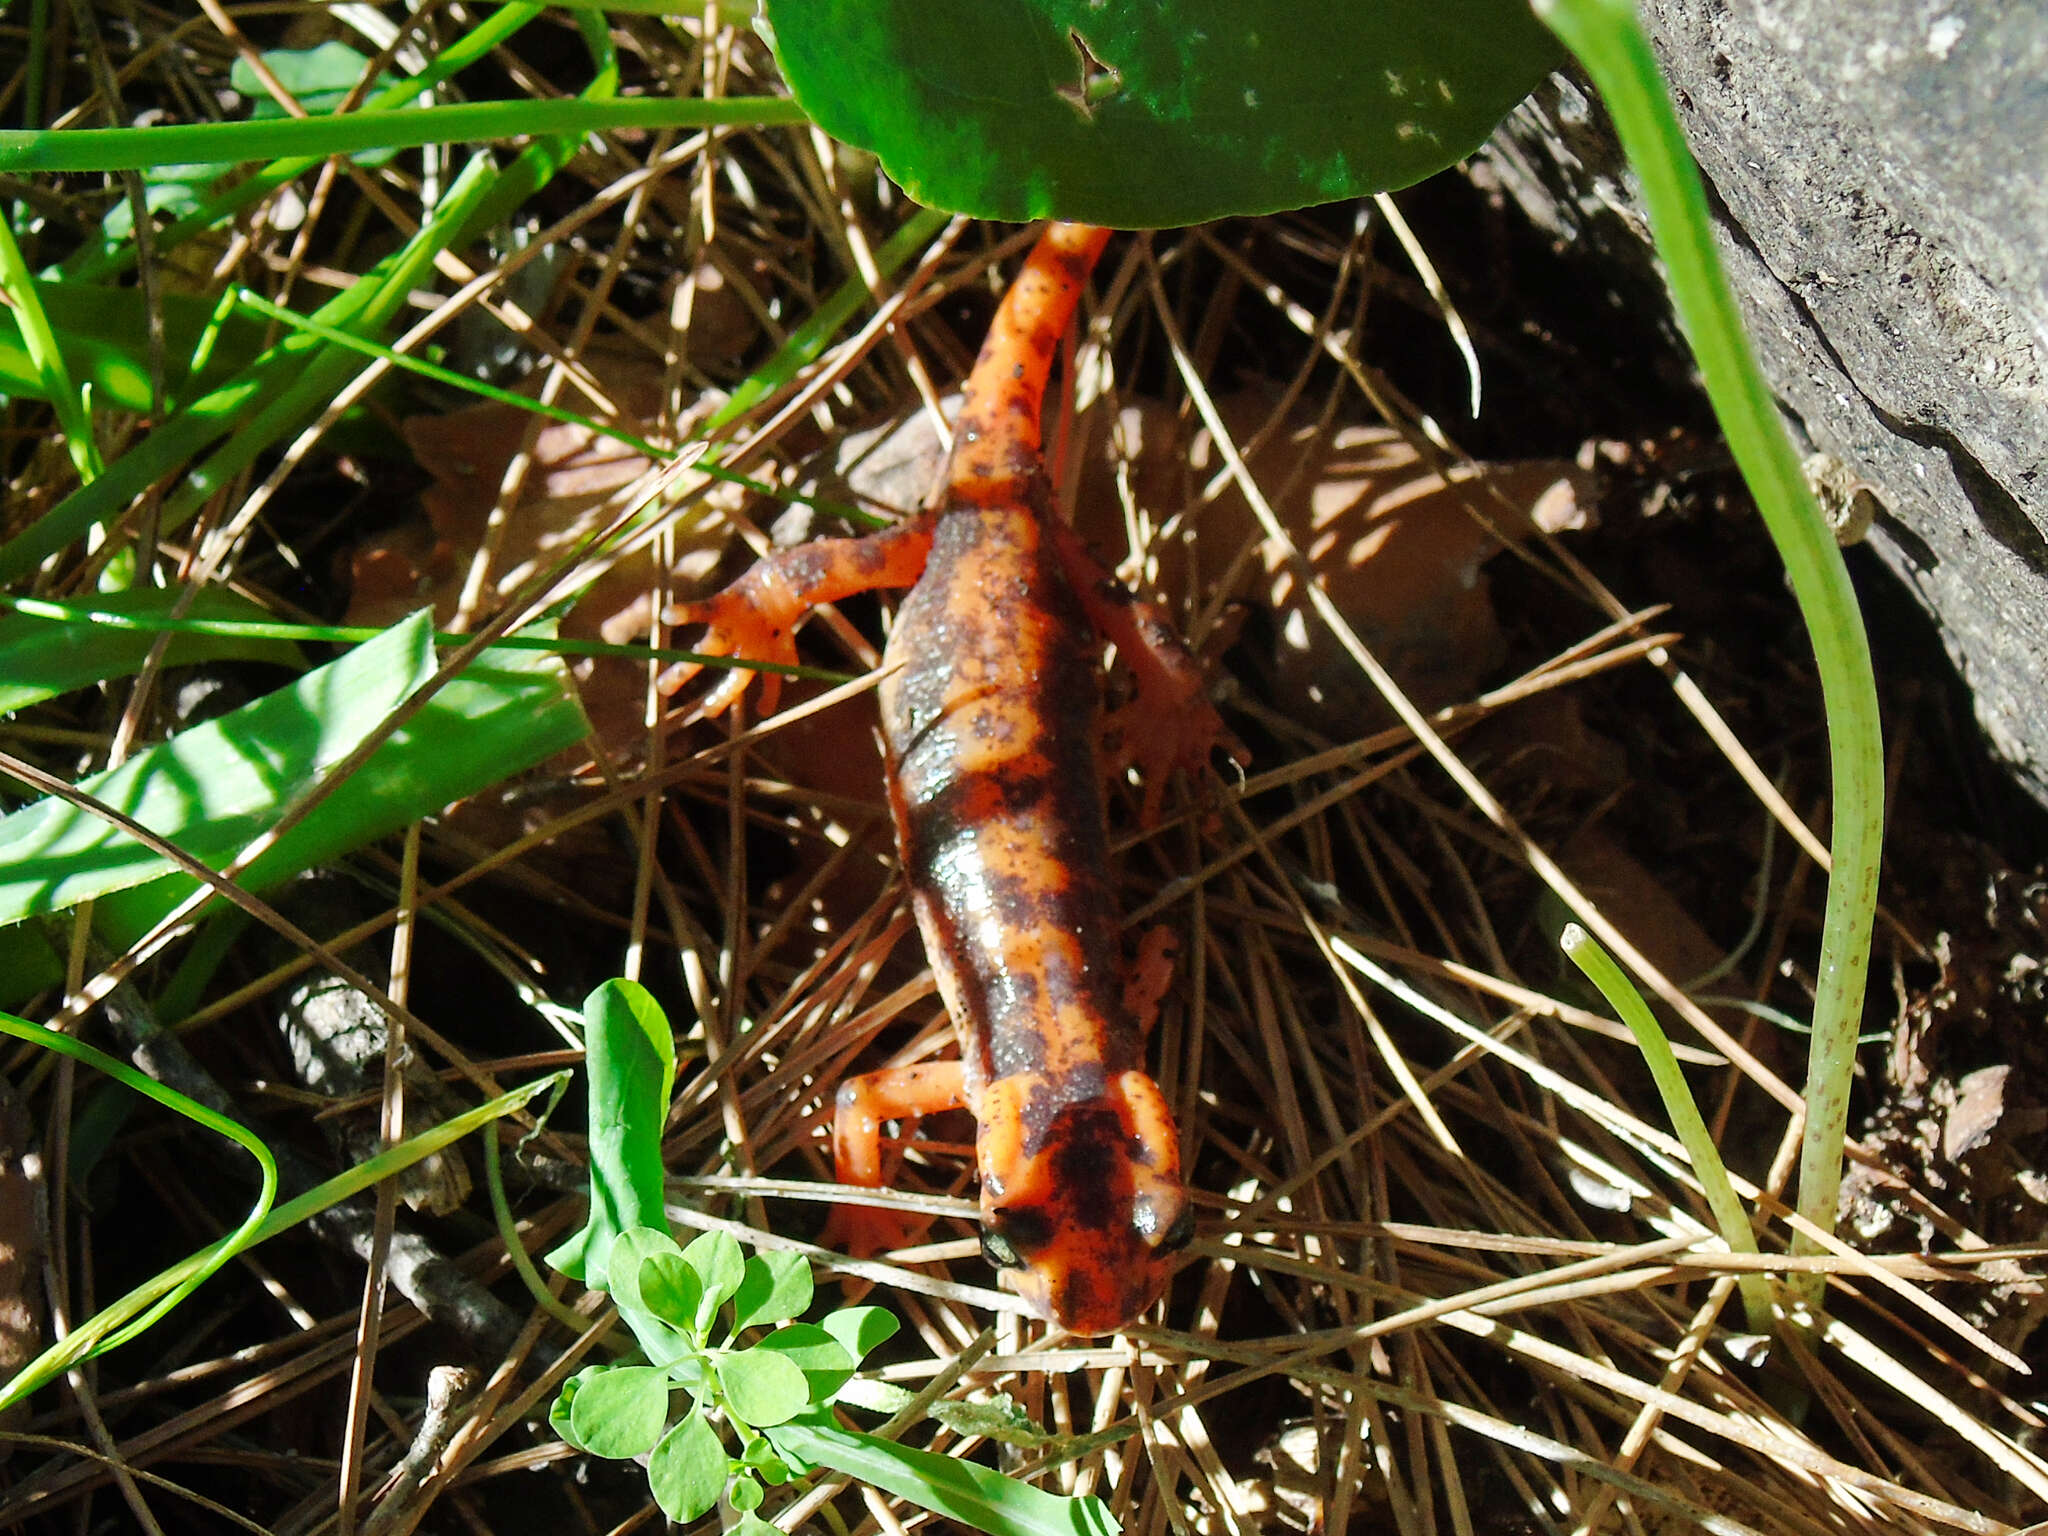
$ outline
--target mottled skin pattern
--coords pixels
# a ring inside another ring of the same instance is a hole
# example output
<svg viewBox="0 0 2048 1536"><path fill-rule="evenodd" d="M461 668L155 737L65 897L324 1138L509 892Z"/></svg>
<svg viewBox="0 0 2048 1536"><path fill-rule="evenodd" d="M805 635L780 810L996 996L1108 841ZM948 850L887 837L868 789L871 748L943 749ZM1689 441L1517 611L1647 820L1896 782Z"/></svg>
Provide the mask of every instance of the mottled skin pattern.
<svg viewBox="0 0 2048 1536"><path fill-rule="evenodd" d="M749 660L793 660L792 630L808 607L870 587L914 583L891 632L879 695L898 848L927 952L960 1041L961 1060L873 1074L841 1085L834 1148L842 1181L880 1183L880 1125L964 1103L975 1112L985 1251L1033 1308L1075 1334L1109 1333L1131 1321L1157 1298L1193 1228L1171 1115L1143 1064L1142 1029L1126 999L1098 762L1101 630L1137 672L1148 805L1173 766L1198 766L1227 735L1199 691L1199 676L1161 617L1111 584L1053 514L1041 457L1040 410L1051 362L1106 233L1077 226L1049 226L1004 302L967 385L946 481L935 509L870 539L821 541L767 560L716 599L672 610L669 621L711 624L703 651ZM858 1247L885 1246L903 1230L883 1214L844 1207L838 1232ZM736 696L750 674L733 671L706 702L715 711ZM664 682L679 687L696 669L684 668Z"/></svg>

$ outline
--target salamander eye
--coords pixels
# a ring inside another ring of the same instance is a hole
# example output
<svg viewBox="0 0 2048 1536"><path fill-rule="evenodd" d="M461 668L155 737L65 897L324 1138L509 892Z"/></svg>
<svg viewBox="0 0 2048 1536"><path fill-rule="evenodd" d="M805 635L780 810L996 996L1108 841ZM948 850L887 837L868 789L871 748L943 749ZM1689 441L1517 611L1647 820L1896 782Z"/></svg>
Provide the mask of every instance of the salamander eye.
<svg viewBox="0 0 2048 1536"><path fill-rule="evenodd" d="M984 1226L980 1234L980 1246L985 1259L996 1269L1016 1269L1025 1267L1024 1261L1006 1235L993 1226Z"/></svg>
<svg viewBox="0 0 2048 1536"><path fill-rule="evenodd" d="M1193 1239L1195 1231L1194 1213L1192 1207L1185 1205L1155 1245L1154 1252L1162 1254L1170 1254L1185 1248Z"/></svg>
<svg viewBox="0 0 2048 1536"><path fill-rule="evenodd" d="M1001 1208L989 1213L984 1222L980 1237L983 1254L992 1265L1000 1269L1030 1268L1031 1258L1052 1240L1053 1230L1045 1212L1036 1206L1020 1204Z"/></svg>

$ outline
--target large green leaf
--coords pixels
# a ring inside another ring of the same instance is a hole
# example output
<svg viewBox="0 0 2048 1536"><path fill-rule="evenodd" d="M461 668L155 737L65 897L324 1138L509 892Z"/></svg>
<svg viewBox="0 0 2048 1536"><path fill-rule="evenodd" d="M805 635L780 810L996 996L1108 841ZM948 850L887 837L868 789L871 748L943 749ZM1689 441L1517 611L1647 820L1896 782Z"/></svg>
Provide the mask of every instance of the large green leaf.
<svg viewBox="0 0 2048 1536"><path fill-rule="evenodd" d="M1523 0L1159 0L1104 5L1101 0L765 0L777 55L796 100L832 135L878 152L888 172L920 201L984 217L1020 220L1050 215L1121 227L1156 227L1320 203L1410 184L1468 154L1560 55Z"/></svg>
<svg viewBox="0 0 2048 1536"><path fill-rule="evenodd" d="M423 613L272 695L181 734L78 786L206 863L222 864L277 820L434 671L431 627ZM491 652L382 743L370 760L247 870L242 883L255 889L367 843L522 769L576 741L588 730L558 662L540 652ZM111 942L125 942L191 891L193 879L95 814L47 799L0 820L0 924L53 912L97 896L100 932Z"/></svg>

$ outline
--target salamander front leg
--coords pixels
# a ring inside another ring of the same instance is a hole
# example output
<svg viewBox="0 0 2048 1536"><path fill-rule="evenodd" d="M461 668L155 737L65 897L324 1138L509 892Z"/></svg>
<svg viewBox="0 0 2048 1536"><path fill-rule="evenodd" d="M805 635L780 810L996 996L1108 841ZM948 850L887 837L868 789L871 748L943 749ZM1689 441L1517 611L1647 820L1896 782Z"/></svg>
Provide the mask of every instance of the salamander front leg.
<svg viewBox="0 0 2048 1536"><path fill-rule="evenodd" d="M905 1135L912 1133L916 1119L966 1105L963 1068L958 1060L883 1070L843 1081L836 1094L833 1139L835 1176L841 1184L880 1189L884 1182L881 1128L886 1120L906 1121ZM932 1224L929 1217L868 1206L835 1204L820 1242L860 1258L916 1242Z"/></svg>
<svg viewBox="0 0 2048 1536"><path fill-rule="evenodd" d="M789 665L796 664L795 630L815 607L868 591L912 586L922 572L931 546L933 518L923 514L866 537L818 540L768 556L724 590L707 599L667 606L662 622L675 627L703 623L708 631L695 648L701 655ZM737 700L756 673L735 667L705 696L704 713L715 718ZM664 695L674 695L703 669L703 662L679 662L665 671L656 685ZM780 695L781 675L764 674L761 697L762 713L772 713Z"/></svg>

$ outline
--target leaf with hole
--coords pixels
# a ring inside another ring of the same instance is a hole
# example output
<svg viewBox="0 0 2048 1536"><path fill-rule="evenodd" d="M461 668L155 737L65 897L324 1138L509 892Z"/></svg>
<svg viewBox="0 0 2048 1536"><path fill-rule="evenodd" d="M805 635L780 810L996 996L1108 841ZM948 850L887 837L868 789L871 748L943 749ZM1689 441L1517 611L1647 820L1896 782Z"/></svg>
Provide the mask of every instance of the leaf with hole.
<svg viewBox="0 0 2048 1536"><path fill-rule="evenodd" d="M647 1464L650 1488L663 1513L672 1521L685 1525L701 1517L715 1506L728 1480L728 1457L716 1432L700 1409L690 1413L658 1441Z"/></svg>
<svg viewBox="0 0 2048 1536"><path fill-rule="evenodd" d="M1377 0L1372 5L1332 6L1325 0L1158 0L1142 5L1083 0L922 0L916 4L852 0L765 0L773 45L792 93L823 129L880 155L884 168L919 202L1013 222L1049 215L1123 227L1160 227L1321 203L1411 184L1467 155L1560 58L1556 45L1522 0Z"/></svg>
<svg viewBox="0 0 2048 1536"><path fill-rule="evenodd" d="M649 1366L612 1366L584 1382L570 1401L569 1418L576 1440L594 1454L611 1459L630 1459L651 1450L661 1437L667 1418L670 1386L666 1373Z"/></svg>

